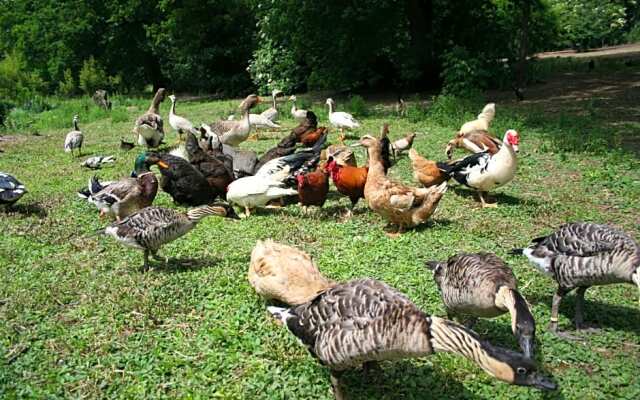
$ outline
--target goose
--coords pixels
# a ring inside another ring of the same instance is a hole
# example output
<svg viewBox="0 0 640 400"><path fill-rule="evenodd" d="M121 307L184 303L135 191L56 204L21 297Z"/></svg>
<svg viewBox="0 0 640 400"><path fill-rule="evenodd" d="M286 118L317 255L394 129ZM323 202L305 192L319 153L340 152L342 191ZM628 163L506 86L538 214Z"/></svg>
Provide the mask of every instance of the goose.
<svg viewBox="0 0 640 400"><path fill-rule="evenodd" d="M251 126L257 129L269 129L269 128L273 129L280 128L281 126L268 119L268 118L260 114L256 114L250 113L249 116L249 122ZM235 115L228 115L227 121L235 121Z"/></svg>
<svg viewBox="0 0 640 400"><path fill-rule="evenodd" d="M299 121L304 121L307 116L307 110L301 109L297 109L296 106L297 97L295 95L291 95L288 100L292 102L292 104L291 111L290 111L293 118Z"/></svg>
<svg viewBox="0 0 640 400"><path fill-rule="evenodd" d="M438 287L449 318L453 316L469 316L474 320L478 317L492 318L509 312L511 316L512 330L518 341L523 353L527 357L532 358L535 342L535 321L525 299L517 290L517 280L512 271L502 259L491 253L479 253L473 254L461 253L449 258L446 262L430 261L425 265L432 270L434 279Z"/></svg>
<svg viewBox="0 0 640 400"><path fill-rule="evenodd" d="M498 379L511 384L554 390L557 386L548 378L538 373L535 362L522 355L480 340L476 333L454 322L426 314L400 292L384 283L373 279L359 279L334 286L307 303L290 308L266 307L271 315L306 345L311 354L330 369L333 391L336 399L341 400L345 397L339 381L342 371L363 365L368 369L379 361L421 357L438 352L448 352L458 354L474 362L487 373Z"/></svg>
<svg viewBox="0 0 640 400"><path fill-rule="evenodd" d="M313 299L320 293L336 284L322 275L310 256L299 249L269 240L262 241L258 240L252 252L248 274L248 281L258 294L267 300L275 300L290 305L296 305L303 304Z"/></svg>
<svg viewBox="0 0 640 400"><path fill-rule="evenodd" d="M179 140L181 140L183 134L189 132L194 133L198 133L198 132L190 121L183 117L176 115L175 112L176 102L177 104L176 96L172 94L169 98L171 102L171 106L169 114L169 123L172 128L177 132L179 136Z"/></svg>
<svg viewBox="0 0 640 400"><path fill-rule="evenodd" d="M503 186L508 183L514 178L517 167L517 159L516 154L519 149L519 133L514 130L508 130L505 134L503 142L504 144L497 153L492 155L488 151L470 155L458 161L451 163L446 163L440 162L436 164L442 171L460 183L477 190L483 208L486 207L497 207L497 203L486 203L483 195L490 190Z"/></svg>
<svg viewBox="0 0 640 400"><path fill-rule="evenodd" d="M263 111L260 115L268 120L272 122L276 122L278 118L277 97L282 95L284 93L281 91L276 89L272 91L272 107L269 108Z"/></svg>
<svg viewBox="0 0 640 400"><path fill-rule="evenodd" d="M340 130L340 135L339 139L342 144L344 141L344 129L356 129L360 127L360 125L356 119L350 114L345 112L334 112L335 104L334 99L328 98L325 103L329 108L329 120L333 126Z"/></svg>
<svg viewBox="0 0 640 400"><path fill-rule="evenodd" d="M143 115L136 119L133 132L138 135L138 144L142 146L146 146L150 148L155 148L159 146L164 138L163 120L159 113L159 109L160 103L164 100L166 90L163 88L159 88L156 93L149 108Z"/></svg>
<svg viewBox="0 0 640 400"><path fill-rule="evenodd" d="M208 126L210 131L218 136L220 141L224 144L231 146L237 146L248 138L251 129L250 116L250 110L263 100L255 94L251 94L243 100L239 107L243 115L242 119L238 121L232 120L224 120L215 122Z"/></svg>
<svg viewBox="0 0 640 400"><path fill-rule="evenodd" d="M157 253L162 246L184 235L190 231L205 217L213 215L236 219L238 218L232 208L227 205L207 205L182 212L172 209L154 206L146 207L118 222L113 223L105 228L102 233L112 237L117 241L126 246L144 250L144 268L149 269L149 254L155 259L160 260Z"/></svg>
<svg viewBox="0 0 640 400"><path fill-rule="evenodd" d="M11 206L21 198L27 191L24 185L13 176L5 172L0 172L0 205L4 205Z"/></svg>
<svg viewBox="0 0 640 400"><path fill-rule="evenodd" d="M73 130L67 133L64 144L64 151L69 153L73 156L73 152L76 148L78 151L78 156L80 156L84 137L82 132L78 129L78 115L74 115L73 120Z"/></svg>
<svg viewBox="0 0 640 400"><path fill-rule="evenodd" d="M557 334L559 306L564 296L576 288L575 325L577 330L585 328L583 313L585 292L590 286L620 283L636 284L640 290L640 245L625 233L611 226L580 222L573 222L561 226L554 232L549 235L533 239L531 244L528 248L511 250L513 254L523 254L541 272L556 281L558 286L553 298L549 329ZM572 336L561 332L561 336L571 337Z"/></svg>

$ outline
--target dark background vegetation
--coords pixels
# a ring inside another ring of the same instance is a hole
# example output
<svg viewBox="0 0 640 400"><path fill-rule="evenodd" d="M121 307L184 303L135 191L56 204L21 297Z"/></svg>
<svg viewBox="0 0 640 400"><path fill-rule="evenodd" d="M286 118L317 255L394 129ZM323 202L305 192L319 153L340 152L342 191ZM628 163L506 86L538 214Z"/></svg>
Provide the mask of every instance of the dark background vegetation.
<svg viewBox="0 0 640 400"><path fill-rule="evenodd" d="M439 88L458 93L475 88L522 86L531 78L525 62L528 56L539 51L571 47L582 50L594 47L631 41L640 38L637 1L633 0L425 0L309 1L289 0L271 1L249 0L163 0L156 2L130 0L0 0L0 115L11 106L46 108L46 102L37 100L37 95L76 95L102 88L121 93L138 92L148 87L168 86L171 90L234 95L253 90L264 92L277 88L287 91L326 89L345 91L368 89L403 92Z"/></svg>

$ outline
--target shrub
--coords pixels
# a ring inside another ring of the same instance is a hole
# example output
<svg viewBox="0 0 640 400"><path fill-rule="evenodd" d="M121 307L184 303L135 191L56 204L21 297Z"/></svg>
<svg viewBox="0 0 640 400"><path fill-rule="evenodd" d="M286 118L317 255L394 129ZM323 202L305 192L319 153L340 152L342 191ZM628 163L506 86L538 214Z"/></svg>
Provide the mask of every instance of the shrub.
<svg viewBox="0 0 640 400"><path fill-rule="evenodd" d="M467 97L469 93L473 93L486 88L490 74L478 57L473 57L466 48L459 46L455 46L443 55L443 69L441 76L443 79L443 94L459 95Z"/></svg>
<svg viewBox="0 0 640 400"><path fill-rule="evenodd" d="M354 116L359 117L364 117L369 115L369 110L368 106L362 96L358 95L352 95L349 99L345 106L345 108L351 112Z"/></svg>
<svg viewBox="0 0 640 400"><path fill-rule="evenodd" d="M64 72L63 80L59 84L58 93L63 96L73 96L76 92L76 86L74 78L71 70L67 68Z"/></svg>
<svg viewBox="0 0 640 400"><path fill-rule="evenodd" d="M93 57L88 58L90 59L84 61L82 68L79 74L79 86L85 94L91 95L98 89L106 88L109 84L105 70L101 67Z"/></svg>
<svg viewBox="0 0 640 400"><path fill-rule="evenodd" d="M24 102L42 90L44 86L42 79L35 73L27 71L26 63L22 54L16 51L5 55L4 59L0 60L0 98L6 99L18 103Z"/></svg>
<svg viewBox="0 0 640 400"><path fill-rule="evenodd" d="M433 102L427 113L430 119L443 126L448 126L458 128L465 122L475 119L475 118L484 105L484 101L479 91L469 91L466 97L460 97L449 94L444 94L434 97Z"/></svg>

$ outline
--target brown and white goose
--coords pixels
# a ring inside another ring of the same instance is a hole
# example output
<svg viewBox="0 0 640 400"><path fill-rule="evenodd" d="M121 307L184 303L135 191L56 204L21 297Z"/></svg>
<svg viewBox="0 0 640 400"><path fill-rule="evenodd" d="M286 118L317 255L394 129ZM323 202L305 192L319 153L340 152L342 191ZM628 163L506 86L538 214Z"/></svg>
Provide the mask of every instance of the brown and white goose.
<svg viewBox="0 0 640 400"><path fill-rule="evenodd" d="M493 345L480 339L476 333L452 321L427 315L401 293L382 282L371 279L361 279L337 285L304 304L290 308L268 307L269 312L286 326L308 349L312 355L331 370L331 380L336 399L345 399L338 379L342 371L363 365L367 367L378 361L422 357L438 352L451 352L471 360L488 373L498 379L514 385L532 386L543 389L555 389L556 385L549 379L538 373L534 362L520 354Z"/></svg>
<svg viewBox="0 0 640 400"><path fill-rule="evenodd" d="M133 130L138 136L138 144L142 146L146 146L150 148L155 148L159 146L164 138L163 120L159 113L159 109L160 103L165 99L165 88L160 88L157 91L148 110L136 120Z"/></svg>
<svg viewBox="0 0 640 400"><path fill-rule="evenodd" d="M433 271L434 279L439 289L449 317L458 316L482 317L491 318L510 312L513 332L518 339L519 344L525 356L532 358L535 342L535 321L524 298L517 290L517 281L512 271L502 259L491 253L482 253L472 254L462 253L451 257L445 262L429 261L426 266Z"/></svg>
<svg viewBox="0 0 640 400"><path fill-rule="evenodd" d="M237 146L248 138L251 128L250 116L249 115L251 109L261 102L261 98L254 94L251 94L242 101L239 107L242 113L242 119L237 121L233 120L223 120L215 122L209 126L210 131L218 136L222 143L231 146Z"/></svg>
<svg viewBox="0 0 640 400"><path fill-rule="evenodd" d="M529 247L522 249L514 249L512 253L525 255L536 268L556 281L558 286L552 302L550 330L557 332L559 306L564 296L573 290L578 289L575 307L575 324L577 329L584 328L583 309L585 291L592 286L619 283L629 283L637 285L640 290L640 245L624 232L610 226L581 222L575 222L564 225L549 235L533 239Z"/></svg>
<svg viewBox="0 0 640 400"><path fill-rule="evenodd" d="M179 139L181 140L183 136L182 135L190 132L198 135L199 131L195 129L193 124L185 118L176 114L175 111L177 100L175 95L170 95L169 98L171 101L171 106L169 114L169 123L171 126L178 134Z"/></svg>
<svg viewBox="0 0 640 400"><path fill-rule="evenodd" d="M262 117L267 119L273 123L277 121L279 114L277 107L277 97L282 96L283 92L276 89L272 91L272 107L265 110L260 114Z"/></svg>

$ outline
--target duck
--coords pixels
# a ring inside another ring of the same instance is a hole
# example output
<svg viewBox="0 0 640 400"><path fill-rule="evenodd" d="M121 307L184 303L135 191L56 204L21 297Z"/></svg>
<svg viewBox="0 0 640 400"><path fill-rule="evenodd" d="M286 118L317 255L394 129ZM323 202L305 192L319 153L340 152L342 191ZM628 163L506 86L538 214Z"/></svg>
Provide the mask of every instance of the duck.
<svg viewBox="0 0 640 400"><path fill-rule="evenodd" d="M295 120L302 121L306 118L307 118L307 110L301 109L297 109L296 106L297 97L295 95L291 95L288 100L292 102L292 106L290 111L291 115Z"/></svg>
<svg viewBox="0 0 640 400"><path fill-rule="evenodd" d="M175 111L176 103L177 103L176 96L172 94L169 98L171 102L171 106L169 114L169 124L178 134L179 141L182 137L186 132L196 133L197 131L192 123L184 117L176 115Z"/></svg>
<svg viewBox="0 0 640 400"><path fill-rule="evenodd" d="M227 199L230 203L238 205L244 209L243 217L246 218L251 215L251 210L257 207L263 207L272 200L288 196L294 196L298 194L296 189L286 187L285 181L289 176L291 167L287 166L276 173L263 176L248 176L235 180L228 186L227 193Z"/></svg>
<svg viewBox="0 0 640 400"><path fill-rule="evenodd" d="M225 166L230 163L234 178L235 179L254 175L258 161L257 155L254 151L248 150L241 150L235 147L224 144L220 141L218 136L212 133L208 125L203 124L201 130L203 132L200 143L207 153L212 155L225 162ZM202 138L206 138L203 142Z"/></svg>
<svg viewBox="0 0 640 400"><path fill-rule="evenodd" d="M486 203L484 195L489 191L507 184L514 178L517 168L517 157L516 155L519 150L519 144L520 136L517 131L510 129L505 133L503 145L497 153L492 155L488 152L483 152L467 156L461 160L450 163L438 162L438 167L449 176L454 178L458 182L469 187L477 190L483 208L488 207L497 207L497 203Z"/></svg>
<svg viewBox="0 0 640 400"><path fill-rule="evenodd" d="M425 264L433 273L433 277L439 289L449 320L452 316L471 317L474 321L477 317L492 318L509 312L511 316L511 328L518 341L523 354L529 358L533 358L535 343L535 334L536 324L527 302L517 289L517 280L513 272L503 260L494 254L490 253L461 253L450 257L446 262L430 261Z"/></svg>
<svg viewBox="0 0 640 400"><path fill-rule="evenodd" d="M388 137L389 129L389 123L384 123L381 129L381 133L379 138L381 155L385 175L388 171L388 170L392 165L390 155L392 151L392 146L391 148L392 143Z"/></svg>
<svg viewBox="0 0 640 400"><path fill-rule="evenodd" d="M260 115L270 121L274 123L277 121L279 115L277 105L277 97L282 96L283 92L277 89L274 89L271 94L272 100L272 107L269 108L263 111Z"/></svg>
<svg viewBox="0 0 640 400"><path fill-rule="evenodd" d="M273 159L264 164L255 172L255 176L267 178L280 172L286 168L290 174L294 174L309 160L318 157L316 164L319 160L319 156L329 134L325 132L321 138L316 142L312 148L303 150L289 155Z"/></svg>
<svg viewBox="0 0 640 400"><path fill-rule="evenodd" d="M270 149L261 156L257 161L255 168L256 172L258 170L265 164L273 159L289 155L294 153L296 149L296 145L297 141L294 134L290 134L279 141L276 146Z"/></svg>
<svg viewBox="0 0 640 400"><path fill-rule="evenodd" d="M473 153L487 152L492 155L497 153L502 145L502 142L484 130L474 130L466 133L458 132L455 137L455 138L448 142L445 151L447 157L450 161L456 148L461 148Z"/></svg>
<svg viewBox="0 0 640 400"><path fill-rule="evenodd" d="M439 352L450 352L464 357L475 363L487 373L497 379L513 385L529 386L546 390L556 389L556 384L549 378L539 373L535 362L519 353L495 346L486 341L481 340L475 332L450 320L428 315L417 307L409 298L385 283L372 279L358 279L338 284L320 294L309 302L289 308L270 306L266 309L276 321L285 327L305 345L311 354L323 365L329 368L334 397L338 400L346 399L341 377L344 371L362 366L368 372L380 361L423 357Z"/></svg>
<svg viewBox="0 0 640 400"><path fill-rule="evenodd" d="M138 144L142 146L146 146L150 148L157 148L161 144L164 137L163 119L159 114L160 103L164 100L166 91L164 88L159 88L155 94L150 106L148 110L135 121L133 132L138 135Z"/></svg>
<svg viewBox="0 0 640 400"><path fill-rule="evenodd" d="M325 103L329 108L329 120L332 125L340 130L340 134L339 139L342 144L345 138L344 133L344 129L356 129L360 127L359 123L351 114L344 112L334 112L335 104L333 98L328 98Z"/></svg>
<svg viewBox="0 0 640 400"><path fill-rule="evenodd" d="M78 115L74 115L73 120L73 130L67 133L64 144L64 151L71 154L73 158L73 151L77 149L78 151L77 156L80 156L84 137L78 126L78 122L79 118Z"/></svg>
<svg viewBox="0 0 640 400"><path fill-rule="evenodd" d="M212 133L216 134L221 142L230 146L237 146L248 138L251 128L250 118L249 115L252 108L262 101L260 97L254 94L249 94L241 103L239 107L242 113L243 117L240 121L230 120L217 121L209 126Z"/></svg>
<svg viewBox="0 0 640 400"><path fill-rule="evenodd" d="M435 212L440 200L447 189L446 181L437 186L426 188L411 187L391 180L385 175L379 140L369 135L364 135L358 143L367 148L369 159L369 167L364 190L364 196L368 203L370 209L379 214L398 227L397 231L390 236L400 234L407 228L411 228L426 222L431 215Z"/></svg>
<svg viewBox="0 0 640 400"><path fill-rule="evenodd" d="M561 336L572 338L570 334L558 331L558 314L560 305L564 297L572 291L576 289L575 315L574 319L576 330L588 330L583 320L584 296L587 289L592 286L622 283L635 284L640 290L640 245L626 233L609 225L584 222L571 222L561 226L549 235L533 239L531 244L526 248L512 249L511 254L523 255L534 265L536 269L557 282L557 289L553 297L549 330Z"/></svg>
<svg viewBox="0 0 640 400"><path fill-rule="evenodd" d="M144 269L149 269L149 255L157 260L161 260L158 255L158 250L164 245L177 239L192 230L204 217L214 215L237 220L237 216L231 207L225 204L215 204L191 209L186 212L181 212L169 208L153 206L146 207L120 221L115 222L105 228L102 233L112 237L120 243L126 246L139 249L144 251Z"/></svg>
<svg viewBox="0 0 640 400"><path fill-rule="evenodd" d="M23 184L16 178L8 173L4 172L0 172L0 205L11 206L15 203L27 193L27 190L24 184Z"/></svg>
<svg viewBox="0 0 640 400"><path fill-rule="evenodd" d="M224 157L217 157L211 152L206 152L200 147L197 139L193 133L189 132L186 135L185 147L191 164L204 176L210 187L215 198L218 196L225 200L227 187L234 179L233 168L231 163Z"/></svg>
<svg viewBox="0 0 640 400"><path fill-rule="evenodd" d="M477 130L481 130L488 131L491 123L495 117L496 110L495 107L495 103L487 103L484 107L480 114L477 116L476 120L471 121L467 122L460 127L459 133L465 134L472 131Z"/></svg>
<svg viewBox="0 0 640 400"><path fill-rule="evenodd" d="M171 196L174 202L179 205L194 206L209 204L214 200L217 194L214 192L203 174L187 161L179 157L176 157L169 154L163 154L152 152L148 152L144 154L145 163L148 168L153 165L157 166L162 176L160 180L160 187Z"/></svg>
<svg viewBox="0 0 640 400"><path fill-rule="evenodd" d="M298 142L302 142L301 141L304 135L316 130L318 126L317 115L311 111L306 111L305 118L301 119L299 123L296 127L292 129L291 134L295 136Z"/></svg>
<svg viewBox="0 0 640 400"><path fill-rule="evenodd" d="M334 286L335 282L324 277L308 254L294 247L282 244L269 239L263 241L259 240L252 251L248 274L248 280L258 295L267 300L274 300L291 306L303 304L311 300L321 293Z"/></svg>
<svg viewBox="0 0 640 400"><path fill-rule="evenodd" d="M108 164L112 164L116 161L114 156L94 156L87 159L81 163L81 166L91 169L99 169Z"/></svg>

